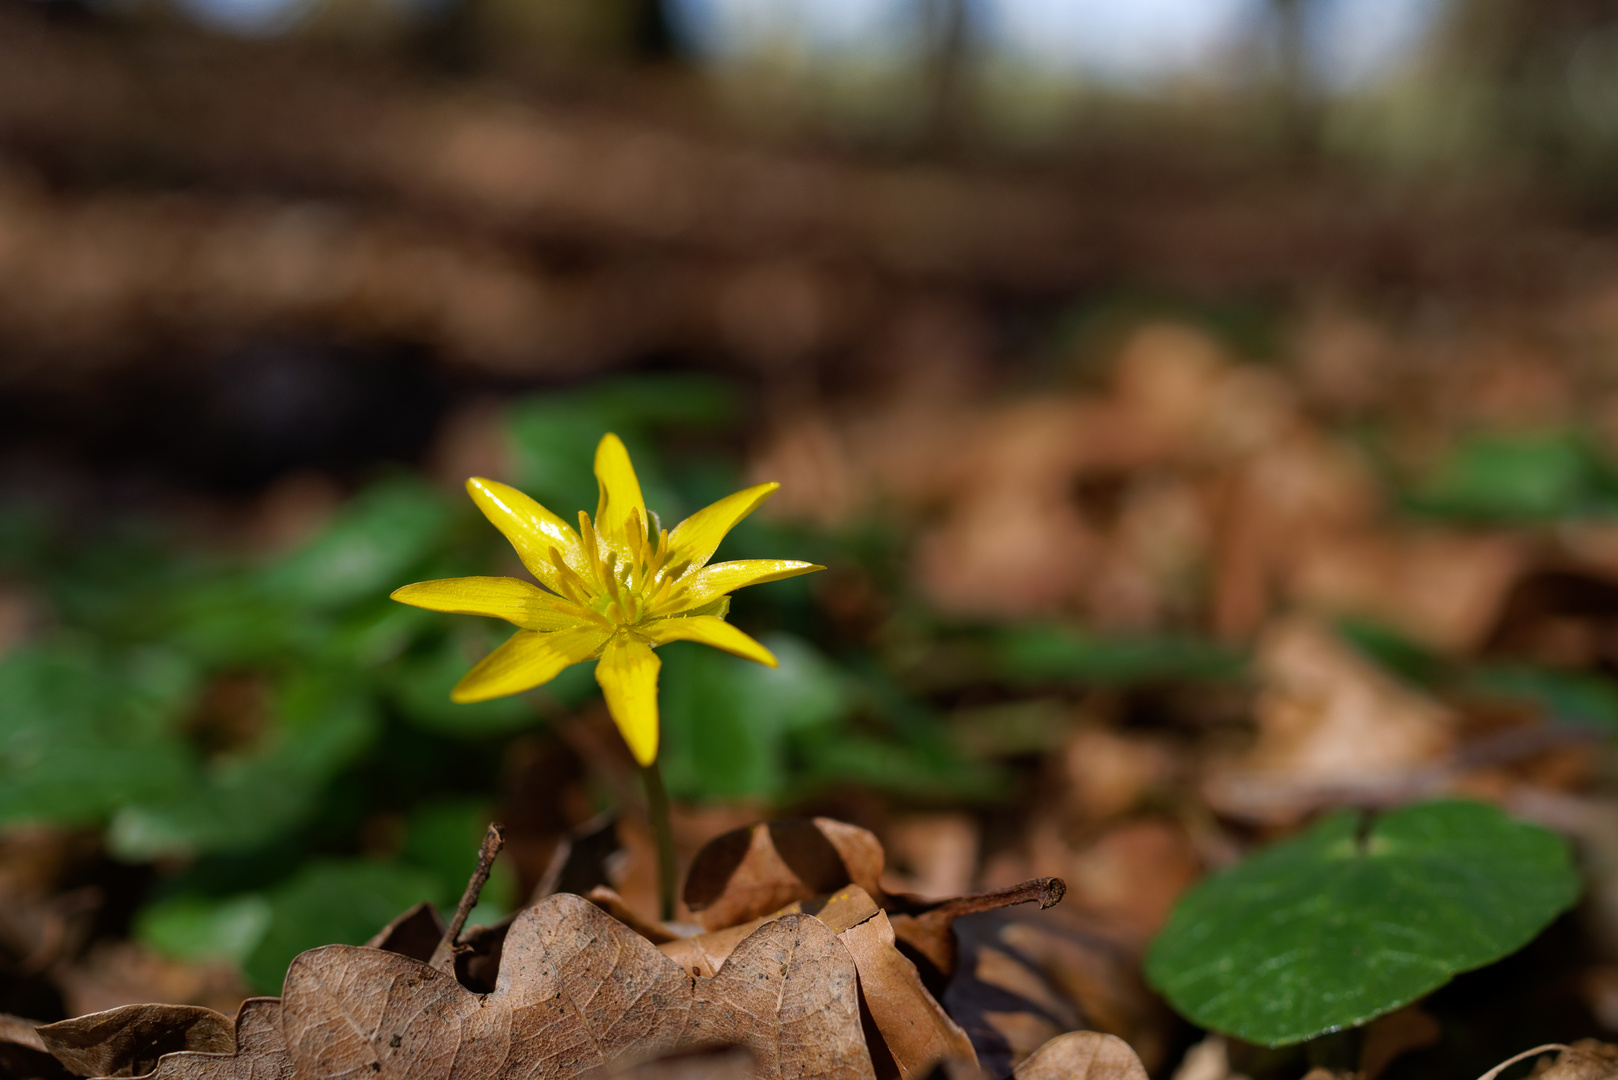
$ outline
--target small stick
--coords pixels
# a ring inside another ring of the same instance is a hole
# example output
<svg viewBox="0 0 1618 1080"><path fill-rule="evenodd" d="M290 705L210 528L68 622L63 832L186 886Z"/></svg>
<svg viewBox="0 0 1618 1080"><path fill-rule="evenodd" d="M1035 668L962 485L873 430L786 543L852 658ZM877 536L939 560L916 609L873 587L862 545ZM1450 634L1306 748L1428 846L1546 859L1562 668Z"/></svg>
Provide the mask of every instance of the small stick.
<svg viewBox="0 0 1618 1080"><path fill-rule="evenodd" d="M469 914L477 902L490 874L494 860L504 845L503 828L499 823L491 823L480 846L477 863L452 919L429 961L430 966L448 972L452 972L460 935Z"/></svg>
<svg viewBox="0 0 1618 1080"><path fill-rule="evenodd" d="M1496 1066L1481 1076L1478 1080L1494 1080L1507 1068L1529 1057L1552 1051L1565 1051L1571 1049L1563 1044L1546 1044L1517 1054Z"/></svg>

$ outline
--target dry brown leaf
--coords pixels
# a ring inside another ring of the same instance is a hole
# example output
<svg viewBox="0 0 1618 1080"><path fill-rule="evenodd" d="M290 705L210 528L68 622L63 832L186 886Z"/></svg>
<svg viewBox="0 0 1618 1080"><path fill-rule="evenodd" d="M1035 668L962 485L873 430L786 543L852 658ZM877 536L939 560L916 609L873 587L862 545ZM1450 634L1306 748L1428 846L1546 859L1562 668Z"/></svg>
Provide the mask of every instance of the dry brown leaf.
<svg viewBox="0 0 1618 1080"><path fill-rule="evenodd" d="M1331 614L1367 616L1388 623L1416 640L1446 653L1475 648L1495 623L1509 590L1524 571L1526 551L1515 537L1479 536L1424 531L1395 534L1333 535L1301 548L1286 583L1287 594L1306 607Z"/></svg>
<svg viewBox="0 0 1618 1080"><path fill-rule="evenodd" d="M586 898L599 908L655 945L679 940L678 936L661 926L644 919L612 888L605 886L597 886L586 893Z"/></svg>
<svg viewBox="0 0 1618 1080"><path fill-rule="evenodd" d="M1443 1030L1438 1020L1418 1006L1412 1005L1377 1018L1365 1030L1359 1057L1359 1080L1377 1080L1392 1062L1405 1053L1434 1045L1442 1039Z"/></svg>
<svg viewBox="0 0 1618 1080"><path fill-rule="evenodd" d="M1089 1031L1073 1031L1052 1039L1029 1056L1013 1073L1015 1080L1147 1080L1147 1073L1140 1059L1127 1043L1115 1036Z"/></svg>
<svg viewBox="0 0 1618 1080"><path fill-rule="evenodd" d="M762 918L720 930L657 944L659 950L696 976L709 977L717 972L742 940L762 926L787 914L811 914L839 934L873 917L880 910L867 891L857 886L851 886L828 897L793 903Z"/></svg>
<svg viewBox="0 0 1618 1080"><path fill-rule="evenodd" d="M1592 1039L1581 1040L1562 1050L1551 1068L1537 1075L1536 1080L1615 1080L1618 1076L1618 1045L1605 1043Z"/></svg>
<svg viewBox="0 0 1618 1080"><path fill-rule="evenodd" d="M46 1049L71 1071L83 1076L135 1076L148 1072L162 1055L182 1051L229 1054L236 1050L234 1026L230 1019L211 1009L187 1005L146 1004L124 1006L46 1025L36 1029Z"/></svg>
<svg viewBox="0 0 1618 1080"><path fill-rule="evenodd" d="M1141 981L1138 952L1076 911L1036 915L996 910L956 921L954 934L959 940L959 964L940 997L949 1013L970 1037L984 1070L993 1076L1007 1077L1017 1064L1051 1038L1078 1028L1099 1029L1124 1037L1154 1070L1167 1050L1164 1009Z"/></svg>
<svg viewBox="0 0 1618 1080"><path fill-rule="evenodd" d="M530 1074L539 1069L557 1080L632 1061L722 1043L739 1043L755 1054L759 1076L806 1075L865 1080L874 1076L860 1025L856 971L847 951L825 925L808 916L788 915L761 928L739 946L715 978L693 978L638 935L580 897L560 893L521 913L507 933L496 991L476 996L439 971L395 954L339 945L313 950L295 959L287 977L283 1028L298 1075L309 1080L361 1072L387 1078L466 1080Z"/></svg>
<svg viewBox="0 0 1618 1080"><path fill-rule="evenodd" d="M899 940L930 963L941 977L947 978L956 968L956 940L952 930L954 921L964 916L1026 903L1038 903L1042 910L1059 903L1067 891L1061 878L1044 877L1028 880L1008 888L939 901L923 901L918 898L895 896L889 898L889 907L895 932Z"/></svg>
<svg viewBox="0 0 1618 1080"><path fill-rule="evenodd" d="M706 930L718 930L764 916L793 902L833 893L849 884L857 884L878 901L884 896L880 883L885 857L881 844L871 832L827 817L763 823L725 833L706 844L692 861L682 897Z"/></svg>
<svg viewBox="0 0 1618 1080"><path fill-rule="evenodd" d="M942 1060L961 1059L976 1063L976 1055L969 1037L947 1014L924 985L915 965L897 950L894 930L886 914L878 910L869 918L840 932L838 936L854 959L864 1000L874 1023L903 1080L924 1076Z"/></svg>
<svg viewBox="0 0 1618 1080"><path fill-rule="evenodd" d="M1210 804L1223 813L1255 820L1290 822L1327 795L1338 797L1349 791L1368 799L1445 756L1455 741L1456 717L1449 709L1395 680L1320 625L1303 617L1282 621L1266 632L1254 664L1264 687L1254 710L1260 731L1256 746L1240 760L1213 767L1203 788Z"/></svg>
<svg viewBox="0 0 1618 1080"><path fill-rule="evenodd" d="M1172 1080L1250 1080L1245 1075L1233 1072L1229 1062L1228 1046L1223 1035L1211 1034L1187 1050L1184 1057L1172 1076Z"/></svg>
<svg viewBox="0 0 1618 1080"><path fill-rule="evenodd" d="M1164 924L1177 900L1202 874L1203 866L1192 841L1182 824L1170 818L1143 818L1123 822L1069 853L1063 865L1073 905L1094 912L1131 931L1142 943L1150 939Z"/></svg>
<svg viewBox="0 0 1618 1080"><path fill-rule="evenodd" d="M732 950L759 927L788 914L806 913L825 923L840 939L856 963L862 997L875 1029L902 1079L925 1075L943 1059L977 1060L967 1033L954 1023L925 986L915 965L897 949L892 923L864 889L852 885L819 902L798 902L764 919L660 945L659 950L699 977L718 971Z"/></svg>
<svg viewBox="0 0 1618 1080"><path fill-rule="evenodd" d="M0 1014L0 1075L11 1080L56 1080L70 1075L58 1060L50 1054L36 1029L40 1025L35 1021L7 1014Z"/></svg>
<svg viewBox="0 0 1618 1080"><path fill-rule="evenodd" d="M612 1074L612 1080L754 1080L754 1057L745 1048L733 1046L722 1046L677 1054L634 1064Z"/></svg>
<svg viewBox="0 0 1618 1080"><path fill-rule="evenodd" d="M399 954L427 962L442 939L446 928L442 918L433 904L423 901L390 921L385 927L365 943L366 947Z"/></svg>
<svg viewBox="0 0 1618 1080"><path fill-rule="evenodd" d="M275 998L255 998L244 1002L236 1020L233 1053L186 1051L167 1054L159 1059L154 1070L141 1080L293 1080L293 1068L282 1039L280 1024L280 1000Z"/></svg>

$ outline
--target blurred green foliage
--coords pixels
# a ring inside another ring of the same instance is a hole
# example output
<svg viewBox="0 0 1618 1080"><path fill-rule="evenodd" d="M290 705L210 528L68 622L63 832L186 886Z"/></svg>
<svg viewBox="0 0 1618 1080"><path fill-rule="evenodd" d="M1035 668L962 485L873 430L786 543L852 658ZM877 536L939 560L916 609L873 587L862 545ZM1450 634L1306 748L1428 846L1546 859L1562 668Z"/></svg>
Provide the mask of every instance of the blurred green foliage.
<svg viewBox="0 0 1618 1080"><path fill-rule="evenodd" d="M290 956L317 943L363 940L419 899L450 906L462 889L493 806L505 740L598 695L587 665L528 695L464 707L448 701L450 686L507 631L489 619L443 617L388 601L390 590L411 580L511 570L511 552L468 502L401 475L363 487L319 533L288 554L257 560L197 552L142 521L110 521L95 535L77 534L40 512L7 512L0 534L0 568L37 588L52 612L52 628L0 660L0 825L36 821L101 830L112 858L163 865L134 923L137 937L171 955L236 962L257 991L274 992ZM819 617L810 586L792 580L744 597L733 617L761 636L783 661L773 672L712 651L674 647L664 668L664 758L671 788L684 799L748 797L784 803L829 784L859 783L922 798L994 797L1006 784L997 764L965 758L940 716L875 664L844 654ZM738 418L734 391L720 382L684 377L627 380L515 403L507 413L514 482L563 514L596 506L591 453L602 431L617 430L634 452L648 501L669 524L739 485L726 446ZM786 553L824 561L882 557L879 545L789 529L755 518L727 538L725 557ZM520 900L508 872L498 871L475 918L496 918ZM380 819L403 823L387 857L366 854L362 835Z"/></svg>

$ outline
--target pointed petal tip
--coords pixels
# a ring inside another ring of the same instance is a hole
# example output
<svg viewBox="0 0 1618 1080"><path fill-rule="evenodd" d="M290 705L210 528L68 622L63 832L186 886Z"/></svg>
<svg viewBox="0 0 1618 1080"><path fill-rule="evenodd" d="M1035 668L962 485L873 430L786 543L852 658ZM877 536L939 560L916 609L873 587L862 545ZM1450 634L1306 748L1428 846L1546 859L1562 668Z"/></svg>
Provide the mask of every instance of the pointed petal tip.
<svg viewBox="0 0 1618 1080"><path fill-rule="evenodd" d="M410 597L411 592L423 583L418 582L401 586L390 592L389 599L414 606L419 606Z"/></svg>

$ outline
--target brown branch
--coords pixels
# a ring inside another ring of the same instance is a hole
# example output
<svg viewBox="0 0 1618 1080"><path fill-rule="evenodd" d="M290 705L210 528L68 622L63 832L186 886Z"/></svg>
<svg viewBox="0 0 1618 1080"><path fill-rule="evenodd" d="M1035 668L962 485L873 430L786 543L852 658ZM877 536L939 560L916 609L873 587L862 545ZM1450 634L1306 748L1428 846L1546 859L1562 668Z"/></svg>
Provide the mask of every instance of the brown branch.
<svg viewBox="0 0 1618 1080"><path fill-rule="evenodd" d="M495 859L503 846L504 841L502 825L491 823L480 847L476 866L454 914L429 962L430 966L449 972L453 970L460 935L469 914L476 904L489 876Z"/></svg>

